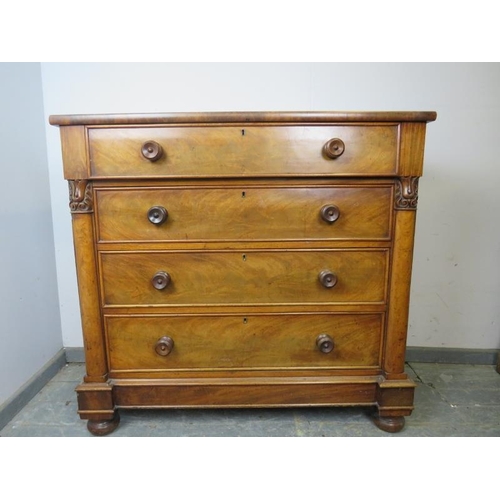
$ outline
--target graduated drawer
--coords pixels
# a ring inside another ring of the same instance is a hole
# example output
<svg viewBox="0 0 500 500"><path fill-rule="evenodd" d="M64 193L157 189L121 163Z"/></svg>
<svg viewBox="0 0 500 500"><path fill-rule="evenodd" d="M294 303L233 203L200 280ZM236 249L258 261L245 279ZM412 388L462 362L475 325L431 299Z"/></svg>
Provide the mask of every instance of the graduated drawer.
<svg viewBox="0 0 500 500"><path fill-rule="evenodd" d="M378 366L382 326L382 314L306 314L302 315L188 317L184 316L140 317L105 317L110 367L111 371L134 371L203 369L210 370L225 369L304 368L355 367ZM320 348L325 337L317 338L322 335L331 337L333 348L330 352L322 352Z"/></svg>
<svg viewBox="0 0 500 500"><path fill-rule="evenodd" d="M398 125L382 125L292 126L238 126L103 128L88 128L92 177L203 177L282 175L304 176L313 175L394 175L397 169L398 147ZM334 159L328 157L324 148L328 142L330 154L342 154ZM333 139L339 139L344 143L329 143ZM154 155L152 159L145 157Z"/></svg>
<svg viewBox="0 0 500 500"><path fill-rule="evenodd" d="M141 188L126 189L96 188L99 236L99 241L196 241L219 240L247 241L251 240L358 239L389 240L390 236L390 226L392 190L390 186L378 187L298 187L262 188L249 187L231 188Z"/></svg>
<svg viewBox="0 0 500 500"><path fill-rule="evenodd" d="M345 250L316 250L272 251L248 250L244 252L227 251L100 252L102 274L103 300L105 306L162 305L296 304L319 303L381 303L385 301L388 250L357 251Z"/></svg>

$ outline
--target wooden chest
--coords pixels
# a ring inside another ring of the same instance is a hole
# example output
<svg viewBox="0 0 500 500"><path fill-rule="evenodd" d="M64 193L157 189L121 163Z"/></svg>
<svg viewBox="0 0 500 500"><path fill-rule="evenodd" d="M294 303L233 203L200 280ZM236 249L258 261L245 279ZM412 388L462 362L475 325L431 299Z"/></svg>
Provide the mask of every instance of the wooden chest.
<svg viewBox="0 0 500 500"><path fill-rule="evenodd" d="M52 116L49 123L60 126L65 175L69 186L86 361L86 377L77 388L80 415L94 434L107 434L119 424L118 410L132 408L278 407L332 405L373 405L375 423L385 431L399 431L413 408L414 383L404 373L410 282L418 183L422 170L426 122L436 119L434 112L234 113Z"/></svg>

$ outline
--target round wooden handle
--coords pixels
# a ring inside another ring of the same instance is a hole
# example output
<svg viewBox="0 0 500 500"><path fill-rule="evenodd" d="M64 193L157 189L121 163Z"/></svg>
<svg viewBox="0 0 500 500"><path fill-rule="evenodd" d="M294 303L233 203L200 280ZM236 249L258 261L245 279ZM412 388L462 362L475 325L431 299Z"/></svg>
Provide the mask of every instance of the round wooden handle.
<svg viewBox="0 0 500 500"><path fill-rule="evenodd" d="M163 271L160 271L155 274L152 279L152 283L155 288L159 290L161 290L165 288L170 284L171 280L171 278L169 274Z"/></svg>
<svg viewBox="0 0 500 500"><path fill-rule="evenodd" d="M341 139L337 138L333 138L326 143L323 148L323 151L326 156L331 159L335 159L341 156L344 152L345 148L345 144Z"/></svg>
<svg viewBox="0 0 500 500"><path fill-rule="evenodd" d="M142 145L141 150L143 157L150 161L154 162L161 158L163 154L163 150L160 144L154 141L147 141Z"/></svg>
<svg viewBox="0 0 500 500"><path fill-rule="evenodd" d="M331 288L335 286L337 282L337 278L335 274L332 272L328 270L324 270L319 273L319 280L324 287L327 288Z"/></svg>
<svg viewBox="0 0 500 500"><path fill-rule="evenodd" d="M332 223L336 221L339 217L340 215L340 211L337 206L333 205L326 205L322 207L320 211L321 217L325 222Z"/></svg>
<svg viewBox="0 0 500 500"><path fill-rule="evenodd" d="M149 209L148 214L148 218L151 223L156 225L160 225L162 224L167 220L168 216L168 212L164 207L160 206L154 206Z"/></svg>
<svg viewBox="0 0 500 500"><path fill-rule="evenodd" d="M316 342L316 344L319 350L323 353L330 353L334 348L334 342L332 338L328 335L326 334L321 334L317 337Z"/></svg>
<svg viewBox="0 0 500 500"><path fill-rule="evenodd" d="M165 337L161 337L156 343L155 346L155 350L158 355L163 356L167 356L172 351L174 346L174 342L172 338L168 336L163 336Z"/></svg>

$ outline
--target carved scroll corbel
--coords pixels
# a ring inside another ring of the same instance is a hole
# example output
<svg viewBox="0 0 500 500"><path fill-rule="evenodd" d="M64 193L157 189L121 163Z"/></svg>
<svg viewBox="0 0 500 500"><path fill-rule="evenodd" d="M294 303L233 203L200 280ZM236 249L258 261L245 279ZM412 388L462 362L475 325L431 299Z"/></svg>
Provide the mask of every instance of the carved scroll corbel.
<svg viewBox="0 0 500 500"><path fill-rule="evenodd" d="M70 201L69 206L72 213L89 213L93 212L92 183L87 180L69 180L69 195Z"/></svg>
<svg viewBox="0 0 500 500"><path fill-rule="evenodd" d="M400 177L396 179L395 190L395 210L416 210L418 201L418 185L419 177Z"/></svg>

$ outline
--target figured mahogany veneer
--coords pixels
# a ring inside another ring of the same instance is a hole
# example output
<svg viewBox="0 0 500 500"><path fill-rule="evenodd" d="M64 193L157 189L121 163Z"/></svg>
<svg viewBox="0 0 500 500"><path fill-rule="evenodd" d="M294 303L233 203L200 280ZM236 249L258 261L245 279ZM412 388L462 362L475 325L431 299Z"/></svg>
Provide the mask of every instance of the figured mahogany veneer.
<svg viewBox="0 0 500 500"><path fill-rule="evenodd" d="M102 294L103 306L109 306L202 305L261 304L354 303L385 302L388 250L380 249L367 251L327 250L314 251L310 250L291 251L249 249L244 252L226 251L185 251L100 253L102 276ZM171 280L160 290L151 283L151 279L159 272L167 273ZM321 273L330 269L338 279L330 286L322 283Z"/></svg>
<svg viewBox="0 0 500 500"><path fill-rule="evenodd" d="M390 239L393 185L384 186L318 187L257 187L248 184L230 188L199 186L195 188L118 188L100 187L95 189L98 212L98 237L101 242L192 241L231 241L330 240L386 240ZM147 215L153 207L157 207L157 218L161 217L159 211L162 207L168 213L160 224L154 224ZM336 206L335 220L329 221L322 216L323 207Z"/></svg>
<svg viewBox="0 0 500 500"><path fill-rule="evenodd" d="M330 314L326 313L305 315L189 316L157 316L153 317L105 316L105 323L111 374L115 376L122 372L164 372L194 369L209 372L219 369L226 370L296 368L379 367L379 361L383 314ZM168 336L175 342L168 356L160 356L151 348L162 336ZM328 354L318 348L317 339L321 335L327 335L333 339L334 346Z"/></svg>
<svg viewBox="0 0 500 500"><path fill-rule="evenodd" d="M205 126L130 128L93 128L88 130L89 150L91 172L94 177L135 177L139 175L151 177L211 177L244 176L250 177L282 175L291 176L326 175L393 175L397 167L397 157L398 125L388 125L366 126L305 126L257 127ZM152 161L143 154L143 145L152 141L162 147L162 154ZM341 137L345 147L341 155L336 156L330 148L324 149L331 139Z"/></svg>
<svg viewBox="0 0 500 500"><path fill-rule="evenodd" d="M412 255L419 178L422 174L426 122L436 119L434 112L291 112L283 113L230 113L51 116L50 123L60 126L65 175L69 186L87 373L77 390L80 417L88 420L89 431L100 436L113 431L119 423L118 409L137 408L278 407L300 406L365 405L376 408L375 424L387 432L400 431L413 408L414 384L404 372Z"/></svg>

